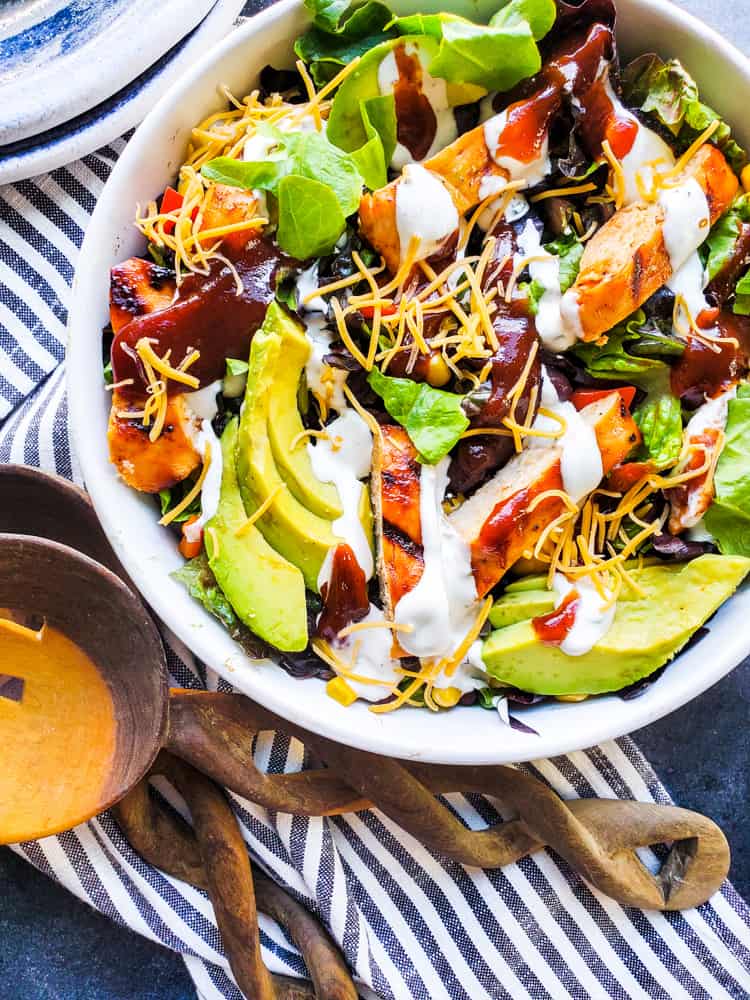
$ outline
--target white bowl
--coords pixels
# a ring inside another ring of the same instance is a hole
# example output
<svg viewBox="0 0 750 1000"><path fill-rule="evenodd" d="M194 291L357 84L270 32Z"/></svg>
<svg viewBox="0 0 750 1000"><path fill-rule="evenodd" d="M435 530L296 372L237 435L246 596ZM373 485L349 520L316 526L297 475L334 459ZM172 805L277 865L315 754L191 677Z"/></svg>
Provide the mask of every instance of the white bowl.
<svg viewBox="0 0 750 1000"><path fill-rule="evenodd" d="M434 762L473 764L517 762L574 751L631 732L682 706L732 670L750 651L750 588L745 587L716 615L707 638L681 656L640 699L626 703L614 695L574 705L551 702L524 712L523 717L540 735L524 735L501 725L496 715L474 706L440 714L405 709L386 716L372 714L362 702L345 709L329 698L320 680L295 680L274 664L249 660L221 627L168 575L182 563L171 535L158 525L153 499L137 494L120 481L108 460L106 434L109 397L101 387L101 329L108 319L108 273L111 265L143 249L143 242L132 223L134 205L156 196L173 178L182 160L190 127L221 105L216 86L224 82L237 94L247 94L264 64L291 65L291 43L309 20L300 0L280 0L213 48L160 100L132 138L104 188L86 234L75 279L69 320L68 383L71 425L84 477L99 517L121 561L153 609L196 655L251 698L295 723L346 744L389 755ZM664 56L679 56L698 80L706 100L719 109L736 128L740 139L748 143L747 109L750 104L750 64L736 49L709 28L664 0L620 0L619 41L627 56L657 49ZM479 17L496 9L492 0L452 0L451 9ZM434 6L418 0L395 0L393 6L399 13Z"/></svg>

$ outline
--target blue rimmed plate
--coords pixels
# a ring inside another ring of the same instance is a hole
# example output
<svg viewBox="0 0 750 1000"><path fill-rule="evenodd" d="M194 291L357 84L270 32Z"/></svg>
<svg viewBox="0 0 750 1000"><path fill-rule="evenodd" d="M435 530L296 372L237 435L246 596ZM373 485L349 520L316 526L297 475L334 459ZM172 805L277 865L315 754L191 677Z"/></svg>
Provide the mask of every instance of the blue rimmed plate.
<svg viewBox="0 0 750 1000"><path fill-rule="evenodd" d="M229 31L243 7L243 0L218 0L210 6L209 13L187 34L181 32L182 37L134 78L130 73L127 84L101 102L101 91L98 103L74 117L38 134L19 138L0 146L0 184L8 183L45 172L72 161L104 145L134 126L144 117L170 85L209 48ZM1 83L5 72L5 64L0 61L0 97L4 100L5 86ZM4 41L2 34L6 14L0 14L0 60ZM51 0L32 0L31 5L47 8L52 6ZM165 16L170 4L154 5ZM78 0L85 7L90 0Z"/></svg>

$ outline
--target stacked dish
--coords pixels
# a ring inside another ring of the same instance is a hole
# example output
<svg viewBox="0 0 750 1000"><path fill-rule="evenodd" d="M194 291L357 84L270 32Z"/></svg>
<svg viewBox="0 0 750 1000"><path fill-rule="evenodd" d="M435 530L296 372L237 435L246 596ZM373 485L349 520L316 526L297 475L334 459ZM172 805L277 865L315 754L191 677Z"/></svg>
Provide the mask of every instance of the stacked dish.
<svg viewBox="0 0 750 1000"><path fill-rule="evenodd" d="M182 71L227 32L243 7L243 0L171 0L156 7L143 0L113 0L105 5L98 0L15 0L0 10L0 183L7 183L48 171L97 149L137 124Z"/></svg>

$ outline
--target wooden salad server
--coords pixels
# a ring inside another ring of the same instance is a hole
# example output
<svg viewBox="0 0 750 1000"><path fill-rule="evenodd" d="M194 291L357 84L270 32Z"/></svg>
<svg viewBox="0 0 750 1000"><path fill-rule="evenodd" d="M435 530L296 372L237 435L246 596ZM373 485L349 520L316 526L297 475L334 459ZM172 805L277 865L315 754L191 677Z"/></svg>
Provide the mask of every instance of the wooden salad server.
<svg viewBox="0 0 750 1000"><path fill-rule="evenodd" d="M219 785L267 808L305 816L334 816L375 806L437 854L470 867L499 868L547 846L557 851L588 883L625 905L662 910L686 909L703 903L719 888L729 869L729 848L721 829L703 815L671 806L599 799L564 801L540 780L509 766L450 766L404 762L348 747L296 727L241 695L168 689L165 654L158 631L141 601L115 573L121 572L84 493L64 481L33 470L0 466L0 608L10 608L16 620L43 619L86 651L109 687L115 709L116 737L107 781L103 783L99 802L75 820L80 823L110 806L133 847L154 865L209 892L235 977L246 995L253 998L296 997L355 998L356 990L340 956L327 934L292 898L251 867L237 822ZM260 958L257 907L284 922L305 957L313 986L271 977ZM280 730L301 740L321 765L296 774L269 775L257 770L253 757L255 736L264 730ZM498 799L515 817L480 831L469 831L436 796L448 792L479 793ZM150 792L150 776L165 775L187 800L192 819L191 829ZM647 870L635 851L655 843L671 845L657 874ZM54 817L30 817L24 840L60 831ZM70 542L108 564L109 568L62 543ZM0 843L7 842L0 801Z"/></svg>

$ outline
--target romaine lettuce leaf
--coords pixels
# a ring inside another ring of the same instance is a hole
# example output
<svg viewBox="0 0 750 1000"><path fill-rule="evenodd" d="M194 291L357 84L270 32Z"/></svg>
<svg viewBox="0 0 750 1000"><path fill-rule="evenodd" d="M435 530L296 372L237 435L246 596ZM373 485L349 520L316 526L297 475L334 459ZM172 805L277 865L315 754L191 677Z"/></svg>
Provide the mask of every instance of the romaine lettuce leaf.
<svg viewBox="0 0 750 1000"><path fill-rule="evenodd" d="M469 421L462 408L463 396L434 388L425 383L416 383L410 379L385 376L377 369L373 369L368 378L369 385L382 397L388 413L405 428L412 442L419 452L421 460L428 464L436 464L450 452L469 425Z"/></svg>
<svg viewBox="0 0 750 1000"><path fill-rule="evenodd" d="M651 113L674 134L677 140L678 151L685 151L698 136L717 120L720 124L711 141L722 150L736 172L740 171L747 162L747 154L734 140L730 128L715 111L700 101L697 85L678 60L662 61L656 54L644 54L636 59L625 69L622 81L624 97L628 103L647 113Z"/></svg>
<svg viewBox="0 0 750 1000"><path fill-rule="evenodd" d="M345 228L345 218L357 210L363 186L363 178L355 158L330 142L324 134L316 132L283 133L271 127L263 131L276 141L275 159L258 162L236 160L228 157L215 158L203 166L201 174L211 180L248 189L259 188L270 192L278 198L279 217L277 238L282 249L293 256L302 259L330 252ZM361 160L372 180L377 175L371 157ZM381 142L379 135L372 129L373 145ZM318 199L313 203L302 203L309 198Z"/></svg>
<svg viewBox="0 0 750 1000"><path fill-rule="evenodd" d="M344 16L351 6L345 3L342 10L335 4L321 3L317 0L307 0L306 5L313 15L314 21L313 26L295 41L295 54L307 63L318 87L329 81L345 65L357 57L363 55L386 38L395 34L395 30L385 28L392 18L391 10L377 0L371 0Z"/></svg>
<svg viewBox="0 0 750 1000"><path fill-rule="evenodd" d="M636 356L628 351L628 347L637 343L642 337L641 331L646 321L645 313L640 310L628 319L616 327L606 335L606 343L602 345L595 343L577 343L569 351L583 362L588 373L594 377L603 379L614 380L625 378L638 384L658 373L667 371L664 362L655 358Z"/></svg>
<svg viewBox="0 0 750 1000"><path fill-rule="evenodd" d="M733 310L735 314L747 316L750 315L750 269L740 280L736 286L736 296Z"/></svg>
<svg viewBox="0 0 750 1000"><path fill-rule="evenodd" d="M742 224L750 222L750 196L746 194L736 199L732 206L716 223L713 227L706 242L707 252L706 266L709 282L715 278L732 258Z"/></svg>
<svg viewBox="0 0 750 1000"><path fill-rule="evenodd" d="M204 551L200 555L188 561L181 567L171 574L172 578L183 584L193 598L199 601L207 611L219 620L231 632L237 629L240 623L230 603L220 588L210 567Z"/></svg>
<svg viewBox="0 0 750 1000"><path fill-rule="evenodd" d="M544 38L554 25L557 15L557 7L553 0L509 0L491 17L489 24L494 27L510 27L521 22L527 23L531 29L534 39L538 41Z"/></svg>
<svg viewBox="0 0 750 1000"><path fill-rule="evenodd" d="M683 429L681 402L669 392L660 392L649 396L643 403L634 410L633 417L643 436L643 442L639 450L637 461L651 461L657 469L669 469L677 463L682 449Z"/></svg>
<svg viewBox="0 0 750 1000"><path fill-rule="evenodd" d="M295 258L302 260L330 253L345 228L346 221L335 193L329 186L311 178L297 175L287 175L280 183L278 189L278 202L279 216L277 238L280 247Z"/></svg>
<svg viewBox="0 0 750 1000"><path fill-rule="evenodd" d="M722 554L750 556L750 464L748 460L750 453L750 386L745 384L738 388L737 398L729 402L725 443L715 473L715 499L704 519L707 530L714 536Z"/></svg>
<svg viewBox="0 0 750 1000"><path fill-rule="evenodd" d="M489 89L508 90L521 81L537 73L541 67L541 57L536 41L548 31L555 19L555 6L553 0L514 0L495 15L489 25L479 25L460 17L445 14L437 15L441 24L440 49L428 67L431 75L456 83L469 83ZM431 31L434 31L434 22L430 22ZM532 23L524 15L532 17Z"/></svg>
<svg viewBox="0 0 750 1000"><path fill-rule="evenodd" d="M394 95L383 95L360 102L360 109L363 125L368 138L364 145L350 153L367 187L374 190L387 184L387 167L392 157L397 141L397 128Z"/></svg>
<svg viewBox="0 0 750 1000"><path fill-rule="evenodd" d="M580 264L584 251L584 244L572 233L568 236L562 236L556 240L545 245L546 250L559 258L560 266L560 282L561 292L564 293L574 284L580 269Z"/></svg>

